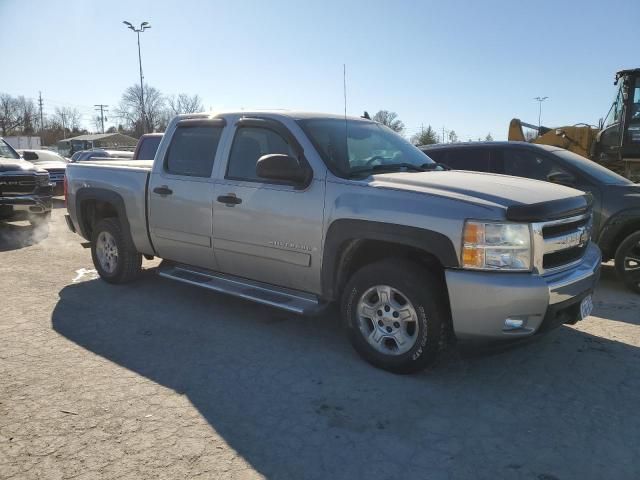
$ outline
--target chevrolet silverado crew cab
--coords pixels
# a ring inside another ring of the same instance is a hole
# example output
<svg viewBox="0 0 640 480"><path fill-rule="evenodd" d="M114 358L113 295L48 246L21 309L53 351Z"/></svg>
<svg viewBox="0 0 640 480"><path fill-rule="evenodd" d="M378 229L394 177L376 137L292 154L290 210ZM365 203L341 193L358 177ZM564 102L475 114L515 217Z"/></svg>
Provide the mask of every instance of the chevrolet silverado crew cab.
<svg viewBox="0 0 640 480"><path fill-rule="evenodd" d="M28 220L35 226L43 225L47 223L51 213L52 203L53 185L47 171L24 160L20 156L7 142L0 138L0 220Z"/></svg>
<svg viewBox="0 0 640 480"><path fill-rule="evenodd" d="M591 295L599 275L600 251L590 240L592 197L574 189L545 182L499 175L441 170L431 159L391 130L370 120L320 114L259 112L180 115L172 120L152 161L74 163L67 166L67 225L89 241L95 269L107 283L131 282L140 273L142 256L164 258L157 272L163 277L302 314L315 314L333 302L338 303L354 348L372 364L396 372L416 371L433 360L449 335L461 340L505 340L525 338L563 323L573 323L591 313Z"/></svg>

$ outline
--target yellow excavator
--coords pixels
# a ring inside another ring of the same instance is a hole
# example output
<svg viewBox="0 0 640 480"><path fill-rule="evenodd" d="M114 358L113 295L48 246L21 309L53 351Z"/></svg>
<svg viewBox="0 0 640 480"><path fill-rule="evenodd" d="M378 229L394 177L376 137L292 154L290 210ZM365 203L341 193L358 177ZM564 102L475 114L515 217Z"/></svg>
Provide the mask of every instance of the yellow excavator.
<svg viewBox="0 0 640 480"><path fill-rule="evenodd" d="M527 141L534 143L561 147L588 158L613 170L636 182L640 180L640 68L628 70L622 70L616 73L614 85L618 86L616 97L604 120L600 120L598 127L584 124L551 128L529 124L514 118L509 124L508 141ZM528 128L533 135L526 137L522 127Z"/></svg>

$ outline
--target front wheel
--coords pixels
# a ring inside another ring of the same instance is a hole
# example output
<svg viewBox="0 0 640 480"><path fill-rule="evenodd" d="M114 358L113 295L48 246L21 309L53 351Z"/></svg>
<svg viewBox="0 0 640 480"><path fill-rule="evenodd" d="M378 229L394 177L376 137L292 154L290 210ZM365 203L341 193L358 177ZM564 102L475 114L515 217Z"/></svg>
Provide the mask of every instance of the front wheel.
<svg viewBox="0 0 640 480"><path fill-rule="evenodd" d="M344 292L342 302L342 315L347 325L351 342L358 353L366 360L377 367L397 373L411 373L421 370L434 361L444 342L444 334L449 318L443 287L440 280L433 274L406 261L396 259L382 261L363 267L351 277Z"/></svg>
<svg viewBox="0 0 640 480"><path fill-rule="evenodd" d="M615 266L618 274L628 288L637 293L640 293L640 230L628 236L620 245L616 251L615 258Z"/></svg>
<svg viewBox="0 0 640 480"><path fill-rule="evenodd" d="M115 218L106 218L101 220L94 226L91 245L92 259L95 267L101 278L110 283L118 284L133 281L139 274L141 270L142 258L141 254L137 252L131 240L126 237L119 221Z"/></svg>

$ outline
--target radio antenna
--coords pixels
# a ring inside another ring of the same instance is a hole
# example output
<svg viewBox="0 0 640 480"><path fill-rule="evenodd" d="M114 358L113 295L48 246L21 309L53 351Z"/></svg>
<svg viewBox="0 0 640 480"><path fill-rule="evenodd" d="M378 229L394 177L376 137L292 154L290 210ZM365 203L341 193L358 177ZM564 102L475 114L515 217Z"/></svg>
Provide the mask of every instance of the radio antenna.
<svg viewBox="0 0 640 480"><path fill-rule="evenodd" d="M345 133L345 160L347 164L349 163L348 140L348 133L347 110L347 97L346 74L346 64L343 64L343 84L344 106Z"/></svg>

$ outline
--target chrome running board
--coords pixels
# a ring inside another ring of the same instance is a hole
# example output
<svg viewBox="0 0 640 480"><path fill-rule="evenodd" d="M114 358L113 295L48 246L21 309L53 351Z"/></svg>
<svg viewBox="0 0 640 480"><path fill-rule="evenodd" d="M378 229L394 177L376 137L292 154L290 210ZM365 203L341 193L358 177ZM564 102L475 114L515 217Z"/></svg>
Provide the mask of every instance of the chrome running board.
<svg viewBox="0 0 640 480"><path fill-rule="evenodd" d="M185 265L169 263L165 262L158 268L158 274L162 277L208 289L215 292L227 294L298 314L307 315L318 314L326 307L326 303L322 302L314 295L241 278Z"/></svg>

